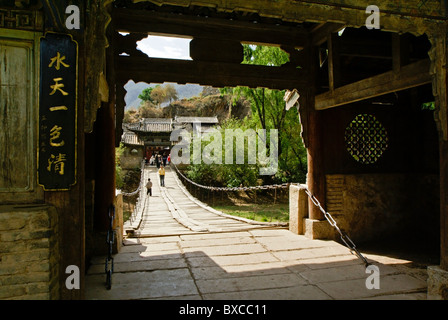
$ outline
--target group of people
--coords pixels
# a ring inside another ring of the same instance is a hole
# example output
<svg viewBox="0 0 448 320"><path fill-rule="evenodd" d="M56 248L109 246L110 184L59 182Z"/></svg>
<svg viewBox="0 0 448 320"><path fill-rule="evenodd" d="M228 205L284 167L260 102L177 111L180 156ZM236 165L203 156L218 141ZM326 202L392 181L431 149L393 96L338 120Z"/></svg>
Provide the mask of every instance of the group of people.
<svg viewBox="0 0 448 320"><path fill-rule="evenodd" d="M168 164L170 163L170 155L166 156L165 153L163 156L160 154L155 155L153 154L148 161L148 159L146 159L146 163L150 165L157 165L155 166L159 169L162 164L164 167Z"/></svg>

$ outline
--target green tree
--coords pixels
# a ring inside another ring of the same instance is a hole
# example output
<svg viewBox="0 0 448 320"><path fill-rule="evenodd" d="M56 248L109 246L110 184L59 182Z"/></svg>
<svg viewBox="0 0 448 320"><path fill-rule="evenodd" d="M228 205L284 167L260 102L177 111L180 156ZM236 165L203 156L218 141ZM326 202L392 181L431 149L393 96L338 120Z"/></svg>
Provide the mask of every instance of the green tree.
<svg viewBox="0 0 448 320"><path fill-rule="evenodd" d="M147 87L149 88L144 89L138 97L140 99L145 102L154 102L152 96L151 98L151 94L154 88L150 87Z"/></svg>
<svg viewBox="0 0 448 320"><path fill-rule="evenodd" d="M187 177L198 183L205 185L225 187L252 186L257 184L257 182L259 171L259 164L248 164L247 162L248 147L246 142L244 148L245 160L246 160L244 164L236 164L236 162L229 164L225 164L225 144L224 142L226 129L240 129L243 131L250 129L254 129L251 125L250 120L230 119L220 125L219 132L222 138L222 145L220 146L222 149L222 164L218 164L214 163L210 164L205 164L202 159L201 164L193 164L194 151L193 146L195 142L190 145L191 149L190 153L191 157L190 162L191 164L186 171ZM212 142L202 139L201 144L201 155L202 155L204 148ZM236 151L235 144L235 140L233 147Z"/></svg>
<svg viewBox="0 0 448 320"><path fill-rule="evenodd" d="M285 108L285 104L283 99L285 91L258 88L236 87L222 89L222 93L233 94L233 101L237 101L240 97L244 97L251 102L252 113L254 117L252 120L254 126L259 127L268 131L271 129L278 129L279 135L278 156L279 154L279 169L273 180L284 182L305 182L307 169L306 164L306 151L301 138L301 127L297 110L294 108L288 111ZM276 67L283 65L289 61L289 55L278 47L244 45L244 64L262 65ZM266 183L273 182L270 178L264 177Z"/></svg>

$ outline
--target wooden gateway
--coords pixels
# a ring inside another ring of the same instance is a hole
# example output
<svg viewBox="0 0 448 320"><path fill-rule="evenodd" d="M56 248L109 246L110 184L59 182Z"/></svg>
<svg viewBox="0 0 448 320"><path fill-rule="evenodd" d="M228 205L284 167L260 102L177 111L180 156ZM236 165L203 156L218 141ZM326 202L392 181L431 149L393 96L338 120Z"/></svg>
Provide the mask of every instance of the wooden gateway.
<svg viewBox="0 0 448 320"><path fill-rule="evenodd" d="M117 202L115 191L115 149L121 140L126 91L123 86L129 81L153 83L174 82L216 86L241 86L296 90L300 95L298 102L303 140L308 151L308 188L334 216L355 241L380 240L392 235L419 237L440 251L440 264L429 271L430 281L448 273L448 165L447 20L446 1L382 1L376 11L365 10L371 4L368 0L309 1L207 0L92 0L24 1L0 0L0 207L0 275L15 279L0 287L0 298L82 299L84 295L84 276L90 257L105 250L104 241L109 224L109 207ZM191 60L151 59L137 49L137 43L149 34L189 38ZM243 65L242 44L277 45L289 54L289 62L279 67ZM334 237L329 230L321 232L322 213L310 203L305 214L302 210L301 230L311 238ZM68 266L79 267L80 289L70 290L65 284ZM446 298L447 283L441 281L427 297ZM39 261L40 270L29 266L31 261Z"/></svg>

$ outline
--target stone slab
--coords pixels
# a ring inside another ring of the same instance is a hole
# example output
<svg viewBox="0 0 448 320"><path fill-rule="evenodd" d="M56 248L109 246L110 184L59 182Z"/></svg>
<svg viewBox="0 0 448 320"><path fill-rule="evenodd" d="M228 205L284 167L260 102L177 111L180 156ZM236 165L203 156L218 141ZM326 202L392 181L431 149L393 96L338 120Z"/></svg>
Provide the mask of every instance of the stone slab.
<svg viewBox="0 0 448 320"><path fill-rule="evenodd" d="M191 268L192 273L195 279L199 280L210 279L222 279L242 277L259 276L273 274L280 274L291 273L292 271L286 267L280 262L268 262L252 265L233 265L227 266L205 267L197 267Z"/></svg>
<svg viewBox="0 0 448 320"><path fill-rule="evenodd" d="M404 274L399 274L397 275L388 275L380 277L380 289L373 289L369 290L366 286L366 278L360 279L320 283L316 285L320 288L334 299L342 300L351 299L358 299L374 297L382 295L387 295L409 293L423 292L426 291L426 283L420 280Z"/></svg>
<svg viewBox="0 0 448 320"><path fill-rule="evenodd" d="M258 290L239 291L233 292L218 293L204 294L203 297L207 300L330 300L331 298L327 294L317 287L310 285L302 285L298 286L285 288L281 288Z"/></svg>
<svg viewBox="0 0 448 320"><path fill-rule="evenodd" d="M246 277L228 278L201 280L197 280L196 283L201 293L232 292L239 291L258 290L276 288L294 287L306 284L306 281L298 275L289 273L290 274L283 274L263 275Z"/></svg>
<svg viewBox="0 0 448 320"><path fill-rule="evenodd" d="M268 251L259 244L255 243L253 244L239 244L220 246L212 246L194 247L184 248L185 257L189 257L201 255L213 256L234 255L260 253Z"/></svg>

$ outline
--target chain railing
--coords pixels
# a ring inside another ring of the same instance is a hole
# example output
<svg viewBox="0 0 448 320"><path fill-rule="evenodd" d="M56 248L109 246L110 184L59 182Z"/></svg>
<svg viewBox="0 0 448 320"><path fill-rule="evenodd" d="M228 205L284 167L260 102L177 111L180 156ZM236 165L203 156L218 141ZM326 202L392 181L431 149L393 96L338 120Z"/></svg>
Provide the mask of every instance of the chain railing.
<svg viewBox="0 0 448 320"><path fill-rule="evenodd" d="M313 203L324 215L324 216L329 223L339 234L342 241L352 254L356 255L367 267L370 263L366 259L357 249L355 244L345 232L338 227L337 223L331 215L331 214L324 209L316 197L310 192L308 188L304 188L306 193ZM221 187L205 186L197 183L188 178L183 174L180 171L174 163L172 163L174 167L176 172L186 181L195 186L200 188L215 191L237 191L260 190L268 190L282 188L288 188L291 184L295 185L298 183L289 183L269 185L256 186L246 187Z"/></svg>
<svg viewBox="0 0 448 320"><path fill-rule="evenodd" d="M193 181L180 172L180 171L174 163L170 163L174 166L176 172L186 181L195 186L204 189L214 191L239 191L262 190L269 190L285 188L289 188L290 183L268 185L241 187L221 187L207 186L199 184Z"/></svg>
<svg viewBox="0 0 448 320"><path fill-rule="evenodd" d="M304 188L305 192L311 200L316 207L324 214L324 216L329 223L339 234L341 239L345 245L350 251L351 253L356 255L365 265L366 267L370 265L366 258L358 251L355 244L345 232L338 227L337 223L331 215L331 214L324 209L316 197L310 192L308 188Z"/></svg>
<svg viewBox="0 0 448 320"><path fill-rule="evenodd" d="M145 206L145 193L144 195L145 189L144 187L146 179L145 172L145 161L141 161L141 169L140 182L138 187L135 191L128 193L122 193L123 197L131 197L137 195L138 195L138 197L134 207L134 209L129 218L129 222L132 226L136 220L137 221L138 221L142 214Z"/></svg>

